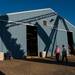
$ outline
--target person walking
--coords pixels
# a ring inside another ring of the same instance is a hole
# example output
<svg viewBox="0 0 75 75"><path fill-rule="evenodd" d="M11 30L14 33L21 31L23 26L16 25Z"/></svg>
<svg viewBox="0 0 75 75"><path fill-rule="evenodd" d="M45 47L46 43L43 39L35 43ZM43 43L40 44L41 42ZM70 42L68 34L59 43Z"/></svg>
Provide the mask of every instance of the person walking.
<svg viewBox="0 0 75 75"><path fill-rule="evenodd" d="M62 65L64 61L65 58L66 61L66 65L68 63L67 52L66 47L65 49L65 45L62 45Z"/></svg>
<svg viewBox="0 0 75 75"><path fill-rule="evenodd" d="M61 50L58 46L57 44L55 50L55 55L57 63L59 63L59 62L60 50Z"/></svg>

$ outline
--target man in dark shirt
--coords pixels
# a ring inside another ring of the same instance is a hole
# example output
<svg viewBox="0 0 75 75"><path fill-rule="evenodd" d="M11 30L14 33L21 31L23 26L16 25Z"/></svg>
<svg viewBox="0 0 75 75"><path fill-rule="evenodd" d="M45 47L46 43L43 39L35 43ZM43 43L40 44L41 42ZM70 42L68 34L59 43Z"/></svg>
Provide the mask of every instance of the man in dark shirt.
<svg viewBox="0 0 75 75"><path fill-rule="evenodd" d="M62 62L63 64L65 58L66 61L66 65L68 63L67 52L67 51L64 45L62 45Z"/></svg>

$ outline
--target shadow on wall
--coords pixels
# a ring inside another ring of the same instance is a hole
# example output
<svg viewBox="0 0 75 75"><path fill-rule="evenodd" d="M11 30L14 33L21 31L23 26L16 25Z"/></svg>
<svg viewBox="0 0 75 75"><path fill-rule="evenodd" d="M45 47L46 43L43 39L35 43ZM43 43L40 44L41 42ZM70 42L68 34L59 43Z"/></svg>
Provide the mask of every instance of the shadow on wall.
<svg viewBox="0 0 75 75"><path fill-rule="evenodd" d="M52 43L52 50L51 54L53 57L53 52L56 39L57 34L57 30L55 29L58 29L59 16L57 16L57 17L52 30L51 31L50 35L48 36L47 34L41 26L41 24L40 26L38 22L35 23L36 28L37 26L37 31L39 35L45 44L46 45L44 49L45 52L46 50L46 57L49 49L49 48L51 45ZM53 44L52 42L53 40Z"/></svg>
<svg viewBox="0 0 75 75"><path fill-rule="evenodd" d="M45 43L46 47L45 46L44 51L46 51L46 57L49 49L49 48L51 45L52 43L52 47L51 56L53 56L53 52L56 40L56 38L58 30L56 29L58 29L59 21L61 20L63 22L63 26L64 26L66 31L69 31L69 29L65 21L62 17L58 15L56 18L56 19L54 23L53 27L49 36L47 34L41 26L41 24L40 26L38 22L35 23L35 26L37 26L37 31L43 42ZM53 40L53 44L52 42Z"/></svg>
<svg viewBox="0 0 75 75"><path fill-rule="evenodd" d="M21 47L19 43L19 45L16 44L16 40L18 39L11 38L12 35L11 34L8 30L9 27L7 27L8 22L9 18L8 15L4 15L0 16L0 36L2 41L8 50L11 51L13 58L22 58L24 54L24 51L19 48Z"/></svg>

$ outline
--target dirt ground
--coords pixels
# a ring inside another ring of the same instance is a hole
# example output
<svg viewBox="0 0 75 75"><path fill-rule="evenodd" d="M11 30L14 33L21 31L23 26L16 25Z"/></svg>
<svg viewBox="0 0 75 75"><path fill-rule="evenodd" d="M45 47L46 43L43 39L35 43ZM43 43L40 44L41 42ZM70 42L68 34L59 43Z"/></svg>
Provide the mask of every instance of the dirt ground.
<svg viewBox="0 0 75 75"><path fill-rule="evenodd" d="M64 64L61 64L61 61L58 65L54 58L46 58L44 59L40 58L36 58L21 60L6 60L2 62L0 62L0 75L75 75L75 56L72 56L68 57L69 62L68 62L67 66L64 61ZM1 72L3 73L5 74L1 74Z"/></svg>

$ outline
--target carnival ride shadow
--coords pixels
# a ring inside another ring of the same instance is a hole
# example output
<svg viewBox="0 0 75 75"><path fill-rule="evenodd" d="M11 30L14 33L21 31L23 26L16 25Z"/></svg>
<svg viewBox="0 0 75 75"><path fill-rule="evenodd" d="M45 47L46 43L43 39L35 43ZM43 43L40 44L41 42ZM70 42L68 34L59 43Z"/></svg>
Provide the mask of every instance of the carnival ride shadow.
<svg viewBox="0 0 75 75"><path fill-rule="evenodd" d="M17 39L18 38L14 38L10 37L13 35L8 31L9 27L7 27L7 26L9 19L8 15L1 15L0 18L0 37L3 43L9 52L10 51L11 51L13 58L22 58L24 54L23 50L19 49L21 48L21 45L16 43ZM3 47L3 46L2 45L2 47Z"/></svg>
<svg viewBox="0 0 75 75"><path fill-rule="evenodd" d="M51 44L53 45L52 50L54 49L55 41L56 41L57 30L55 28L58 28L58 21L57 21L58 19L55 22L54 26L49 36L47 34L38 22L35 23L35 25L37 27L37 32L39 36L40 36L45 45L47 46L44 48L44 51L46 51L48 53L48 50L49 50ZM52 44L52 41L53 41L53 44ZM54 36L54 39L53 39ZM58 18L58 17L57 17ZM53 53L53 52L52 52Z"/></svg>
<svg viewBox="0 0 75 75"><path fill-rule="evenodd" d="M36 28L37 26L37 31L38 35L39 35L46 46L45 45L44 51L46 51L46 53L48 53L48 51L52 44L52 50L51 54L53 57L53 52L55 44L58 31L58 27L60 19L62 21L66 31L69 31L69 29L65 21L62 17L58 15L59 16L57 16L52 29L50 34L49 37L45 31L37 21L35 24ZM47 54L46 54L46 55L47 55Z"/></svg>

